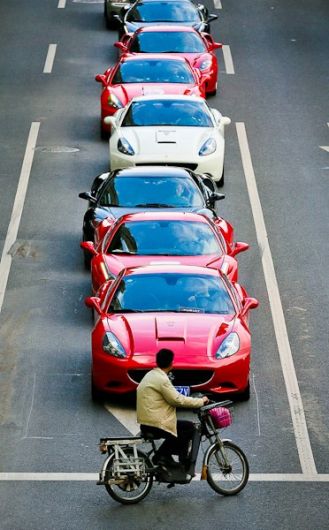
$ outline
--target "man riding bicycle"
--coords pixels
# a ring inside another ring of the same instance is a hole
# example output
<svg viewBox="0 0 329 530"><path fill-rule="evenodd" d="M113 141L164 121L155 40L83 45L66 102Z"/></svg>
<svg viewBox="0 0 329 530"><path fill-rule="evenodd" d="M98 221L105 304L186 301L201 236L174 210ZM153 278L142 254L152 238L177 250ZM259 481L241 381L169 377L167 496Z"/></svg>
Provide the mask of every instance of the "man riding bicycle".
<svg viewBox="0 0 329 530"><path fill-rule="evenodd" d="M160 349L156 355L156 367L147 373L141 381L137 388L137 420L141 427L142 435L147 437L148 432L156 439L163 438L165 440L158 450L153 459L153 464L178 465L171 455L178 455L180 463L185 465L189 464L188 454L189 446L194 434L194 423L186 420L177 420L176 413L176 407L199 408L209 402L206 396L199 398L185 397L176 390L169 379L168 374L173 366L174 352L168 349Z"/></svg>

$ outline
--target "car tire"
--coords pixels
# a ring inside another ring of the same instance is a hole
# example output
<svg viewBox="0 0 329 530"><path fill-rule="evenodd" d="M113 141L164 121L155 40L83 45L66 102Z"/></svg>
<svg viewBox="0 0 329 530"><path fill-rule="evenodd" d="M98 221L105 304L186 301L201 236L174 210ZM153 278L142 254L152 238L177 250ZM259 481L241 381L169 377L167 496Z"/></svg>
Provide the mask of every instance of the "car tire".
<svg viewBox="0 0 329 530"><path fill-rule="evenodd" d="M100 136L102 140L106 140L108 141L110 135L108 131L104 130L103 126L102 125L101 123L100 128Z"/></svg>
<svg viewBox="0 0 329 530"><path fill-rule="evenodd" d="M91 377L91 397L93 402L95 403L99 403L103 402L104 398L104 394L96 387L93 381L93 377Z"/></svg>
<svg viewBox="0 0 329 530"><path fill-rule="evenodd" d="M246 388L243 392L239 393L239 395L238 397L240 401L248 401L250 398L250 383L248 380L248 384Z"/></svg>
<svg viewBox="0 0 329 530"><path fill-rule="evenodd" d="M104 0L104 14L105 22L107 29L114 29L115 25L115 20L109 15L107 7L107 4L106 0Z"/></svg>
<svg viewBox="0 0 329 530"><path fill-rule="evenodd" d="M224 167L223 169L222 176L220 180L215 182L217 183L216 184L218 188L220 188L224 186L224 181L225 177L224 172Z"/></svg>

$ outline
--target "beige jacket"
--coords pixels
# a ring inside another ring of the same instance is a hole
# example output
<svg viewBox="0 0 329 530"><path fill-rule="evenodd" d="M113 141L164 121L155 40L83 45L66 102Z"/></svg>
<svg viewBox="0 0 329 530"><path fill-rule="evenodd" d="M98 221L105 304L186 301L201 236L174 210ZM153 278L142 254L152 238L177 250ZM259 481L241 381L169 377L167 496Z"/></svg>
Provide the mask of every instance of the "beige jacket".
<svg viewBox="0 0 329 530"><path fill-rule="evenodd" d="M176 407L200 408L204 403L202 398L198 398L186 397L177 392L165 372L159 368L154 368L144 376L137 388L137 423L159 428L171 433L177 437L177 428Z"/></svg>

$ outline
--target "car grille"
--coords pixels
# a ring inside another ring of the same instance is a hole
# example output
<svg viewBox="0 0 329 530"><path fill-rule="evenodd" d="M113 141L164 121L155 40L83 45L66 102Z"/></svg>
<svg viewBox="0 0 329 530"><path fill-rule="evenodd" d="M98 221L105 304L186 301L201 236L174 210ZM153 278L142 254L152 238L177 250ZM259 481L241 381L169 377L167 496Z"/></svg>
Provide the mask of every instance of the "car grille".
<svg viewBox="0 0 329 530"><path fill-rule="evenodd" d="M174 370L172 371L174 378L172 383L176 386L196 386L204 384L208 382L213 376L214 372L211 370L183 370ZM138 384L144 376L149 370L129 370L128 374L132 381Z"/></svg>
<svg viewBox="0 0 329 530"><path fill-rule="evenodd" d="M198 164L186 163L171 163L157 162L154 162L150 163L140 163L142 164L137 163L136 166L154 166L154 165L158 166L162 166L179 167L186 168L194 171L195 170L197 169Z"/></svg>

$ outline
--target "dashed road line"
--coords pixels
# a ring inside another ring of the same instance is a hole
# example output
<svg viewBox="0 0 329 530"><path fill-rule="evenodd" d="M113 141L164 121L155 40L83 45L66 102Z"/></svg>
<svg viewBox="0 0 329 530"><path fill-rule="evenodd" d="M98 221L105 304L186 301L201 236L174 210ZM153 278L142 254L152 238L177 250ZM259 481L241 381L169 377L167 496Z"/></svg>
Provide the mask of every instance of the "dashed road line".
<svg viewBox="0 0 329 530"><path fill-rule="evenodd" d="M37 472L33 473L23 472L12 472L6 473L2 472L0 475L0 482L8 481L23 482L35 482L39 481L48 482L56 482L91 481L96 482L99 477L99 473L88 473L76 472L65 473L61 472L55 473L45 473ZM249 474L249 482L312 482L316 483L323 482L329 482L329 474L321 474L309 475L307 476L303 474ZM201 477L198 472L192 480L195 481L200 481Z"/></svg>
<svg viewBox="0 0 329 530"><path fill-rule="evenodd" d="M49 44L48 51L44 67L43 72L44 73L51 73L52 71L54 60L57 48L57 44Z"/></svg>
<svg viewBox="0 0 329 530"><path fill-rule="evenodd" d="M258 244L261 252L261 257L265 280L268 293L274 327L283 374L285 382L293 425L298 453L303 474L313 476L317 473L311 446L300 392L296 374L286 326L282 305L266 229L264 218L251 158L246 131L244 122L236 123L236 127L242 160L256 231Z"/></svg>
<svg viewBox="0 0 329 530"><path fill-rule="evenodd" d="M214 7L217 9L222 9L222 7L221 0L214 0Z"/></svg>
<svg viewBox="0 0 329 530"><path fill-rule="evenodd" d="M65 8L66 6L66 0L59 0L58 5L57 7L60 8Z"/></svg>
<svg viewBox="0 0 329 530"><path fill-rule="evenodd" d="M223 45L222 48L226 72L226 74L230 74L228 75L235 74L235 73L232 56L231 52L230 47L229 45Z"/></svg>
<svg viewBox="0 0 329 530"><path fill-rule="evenodd" d="M4 298L8 279L12 261L10 250L16 241L24 204L32 165L34 156L34 150L39 132L40 122L33 122L31 125L20 175L12 212L4 245L0 265L0 314L1 312Z"/></svg>

